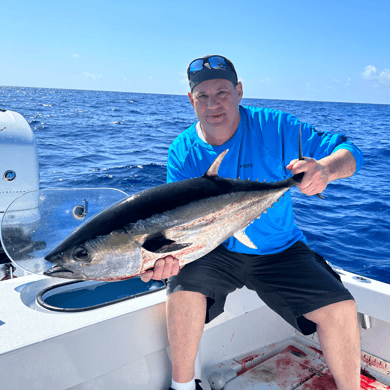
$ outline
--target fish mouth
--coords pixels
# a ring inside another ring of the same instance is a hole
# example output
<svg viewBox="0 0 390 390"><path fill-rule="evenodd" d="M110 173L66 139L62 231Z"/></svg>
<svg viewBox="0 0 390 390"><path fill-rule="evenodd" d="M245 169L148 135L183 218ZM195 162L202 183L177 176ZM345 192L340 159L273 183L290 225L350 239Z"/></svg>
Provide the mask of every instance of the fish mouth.
<svg viewBox="0 0 390 390"><path fill-rule="evenodd" d="M70 270L65 268L64 267L59 265L56 265L52 267L44 272L43 271L43 275L48 276L56 276L56 274L67 275L71 276L72 274L73 276L73 271Z"/></svg>

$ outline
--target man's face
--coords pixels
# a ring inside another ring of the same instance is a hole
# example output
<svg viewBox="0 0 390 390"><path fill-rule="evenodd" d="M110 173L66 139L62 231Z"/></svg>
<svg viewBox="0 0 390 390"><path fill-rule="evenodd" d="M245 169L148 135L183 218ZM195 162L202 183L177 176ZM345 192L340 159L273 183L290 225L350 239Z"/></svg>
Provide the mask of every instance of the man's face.
<svg viewBox="0 0 390 390"><path fill-rule="evenodd" d="M223 79L206 80L199 84L194 88L193 92L188 94L192 105L204 131L211 134L222 130L228 133L235 132L238 126L240 118L239 111L239 106L242 96L242 84L238 83L235 89L231 81Z"/></svg>

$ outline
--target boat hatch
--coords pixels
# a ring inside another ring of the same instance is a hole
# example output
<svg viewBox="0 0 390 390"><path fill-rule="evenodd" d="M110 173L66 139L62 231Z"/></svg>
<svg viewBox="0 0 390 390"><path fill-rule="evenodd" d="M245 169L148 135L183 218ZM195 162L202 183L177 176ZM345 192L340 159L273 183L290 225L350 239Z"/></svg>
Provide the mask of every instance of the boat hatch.
<svg viewBox="0 0 390 390"><path fill-rule="evenodd" d="M280 345L276 344L237 357L206 369L209 374L208 379L212 390L234 390L238 389L253 390L265 389L270 390L337 390L337 386L320 350L312 345L301 344L296 338L285 340ZM390 383L390 375L382 375L387 373L376 371L364 358L368 353L362 353L361 389L380 390L390 389L385 383Z"/></svg>
<svg viewBox="0 0 390 390"><path fill-rule="evenodd" d="M152 281L145 283L138 277L122 281L112 282L82 281L74 281L49 287L41 291L37 296L37 303L44 308L48 310L60 312L81 312L95 309L130 299L136 298L166 288L165 281Z"/></svg>

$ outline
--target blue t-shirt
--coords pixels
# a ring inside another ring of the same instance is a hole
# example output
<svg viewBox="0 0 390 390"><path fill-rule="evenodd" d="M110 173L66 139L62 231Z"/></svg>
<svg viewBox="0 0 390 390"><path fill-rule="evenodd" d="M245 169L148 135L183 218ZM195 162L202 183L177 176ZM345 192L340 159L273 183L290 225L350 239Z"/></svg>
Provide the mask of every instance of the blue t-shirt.
<svg viewBox="0 0 390 390"><path fill-rule="evenodd" d="M167 166L167 182L171 182L203 176L217 156L225 150L229 149L220 166L218 174L222 177L256 180L270 182L282 180L293 175L285 168L294 159L298 159L298 149L299 119L292 115L272 109L240 106L240 123L233 137L224 144L219 146L212 146L203 141L198 137L195 123L177 137L169 148ZM258 219L246 228L245 232L258 249L248 248L233 237L224 242L227 249L237 252L251 254L268 254L281 252L299 240L307 242L301 230L295 225L291 201L290 190L277 203ZM314 158L318 160L329 155L339 149L348 149L355 158L358 172L363 162L363 155L361 151L341 134L335 135L329 132L318 132L311 125L301 122L303 156Z"/></svg>

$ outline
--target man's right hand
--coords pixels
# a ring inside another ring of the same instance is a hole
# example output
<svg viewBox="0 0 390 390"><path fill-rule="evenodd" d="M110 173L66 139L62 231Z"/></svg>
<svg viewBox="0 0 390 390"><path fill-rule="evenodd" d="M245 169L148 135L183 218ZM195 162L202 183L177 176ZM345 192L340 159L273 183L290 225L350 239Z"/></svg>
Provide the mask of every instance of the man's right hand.
<svg viewBox="0 0 390 390"><path fill-rule="evenodd" d="M144 273L140 275L142 282L149 282L151 279L156 280L166 279L170 277L179 273L180 269L179 264L179 260L171 256L167 256L167 257L157 260L153 269L145 271Z"/></svg>

